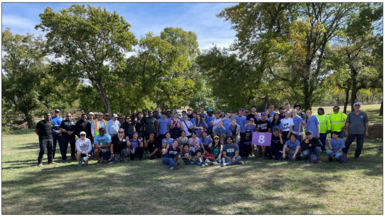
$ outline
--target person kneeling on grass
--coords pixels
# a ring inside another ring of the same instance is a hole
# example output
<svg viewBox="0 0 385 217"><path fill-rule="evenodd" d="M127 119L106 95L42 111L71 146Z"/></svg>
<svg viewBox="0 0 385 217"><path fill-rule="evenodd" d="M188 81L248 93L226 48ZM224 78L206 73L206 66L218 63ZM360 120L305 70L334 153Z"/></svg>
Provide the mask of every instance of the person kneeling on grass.
<svg viewBox="0 0 385 217"><path fill-rule="evenodd" d="M283 152L282 159L285 159L286 155L287 154L292 153L294 154L292 158L293 160L297 158L296 157L300 152L301 148L300 147L300 142L295 138L298 137L294 134L291 134L289 138L291 139L287 140L283 148Z"/></svg>
<svg viewBox="0 0 385 217"><path fill-rule="evenodd" d="M199 149L196 151L196 155L193 160L193 163L200 166L205 167L207 165L203 160L202 151L203 150Z"/></svg>
<svg viewBox="0 0 385 217"><path fill-rule="evenodd" d="M138 156L140 161L141 159L142 161L144 150L143 140L142 140L138 138L138 132L134 132L132 136L133 138L129 140L128 144L128 148L130 152L130 156L131 160L134 160L135 156Z"/></svg>
<svg viewBox="0 0 385 217"><path fill-rule="evenodd" d="M241 138L241 144L242 146L240 150L240 156L242 157L249 158L249 156L252 152L253 151L252 142L251 131L249 130L247 130L244 137Z"/></svg>
<svg viewBox="0 0 385 217"><path fill-rule="evenodd" d="M109 164L119 163L121 158L122 158L123 162L127 162L126 156L127 158L130 154L130 152L128 148L129 143L124 134L124 130L125 129L121 128L117 131L119 133L111 138L112 142L110 150L111 150L113 162L112 160Z"/></svg>
<svg viewBox="0 0 385 217"><path fill-rule="evenodd" d="M149 136L149 140L147 140L144 148L145 148L147 155L149 159L155 159L160 157L159 147L158 144L157 140L155 140L155 134L153 133L152 132Z"/></svg>
<svg viewBox="0 0 385 217"><path fill-rule="evenodd" d="M343 153L342 151L345 147L345 143L343 139L339 138L339 132L332 132L332 138L333 139L329 140L329 149L331 150L327 150L326 153L329 159L329 161L333 161L332 160L333 155L336 159L337 160L339 160L339 158Z"/></svg>
<svg viewBox="0 0 385 217"><path fill-rule="evenodd" d="M111 143L111 139L110 135L106 134L105 133L105 129L106 128L102 127L100 128L99 129L99 135L97 135L94 139L95 151L94 151L96 158L98 162L96 164L98 167L101 163L102 162L98 159L100 158L99 154L102 153L103 159L103 163L107 163L111 156L110 149Z"/></svg>
<svg viewBox="0 0 385 217"><path fill-rule="evenodd" d="M180 151L179 147L178 146L178 141L174 140L171 146L169 145L166 146L165 149L162 150L163 154L162 163L165 165L170 165L170 171L177 169L179 169L178 166L179 165L178 158L178 154ZM176 158L176 160L173 159Z"/></svg>
<svg viewBox="0 0 385 217"><path fill-rule="evenodd" d="M303 141L303 145L304 149L303 154L307 159L309 157L310 153L314 153L316 154L318 159L321 152L321 149L322 145L319 139L314 136L312 131L306 131L306 137Z"/></svg>
<svg viewBox="0 0 385 217"><path fill-rule="evenodd" d="M84 162L83 157L86 157L91 152L92 148L91 140L87 138L86 137L86 133L83 131L79 133L80 137L76 142L77 157L78 163L78 167L80 167L82 166L81 162ZM85 161L85 165L88 165L88 161L89 160Z"/></svg>
<svg viewBox="0 0 385 217"><path fill-rule="evenodd" d="M226 145L224 145L222 152L223 155L222 162L221 166L229 166L235 164L244 164L244 162L239 160L241 160L241 158L239 155L239 147L237 144L236 137L234 137L228 136L226 139Z"/></svg>
<svg viewBox="0 0 385 217"><path fill-rule="evenodd" d="M206 147L204 151L204 158L206 165L213 165L214 157L212 153L212 149L210 147Z"/></svg>
<svg viewBox="0 0 385 217"><path fill-rule="evenodd" d="M183 145L183 150L181 154L181 157L185 165L193 165L194 163L195 162L191 161L191 151L189 150L189 146L190 145L187 144Z"/></svg>

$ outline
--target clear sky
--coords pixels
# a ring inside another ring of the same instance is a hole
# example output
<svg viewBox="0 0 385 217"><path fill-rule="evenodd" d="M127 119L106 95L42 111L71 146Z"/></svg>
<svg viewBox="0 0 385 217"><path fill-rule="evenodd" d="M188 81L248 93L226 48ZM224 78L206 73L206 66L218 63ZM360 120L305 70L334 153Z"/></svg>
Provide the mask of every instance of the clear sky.
<svg viewBox="0 0 385 217"><path fill-rule="evenodd" d="M187 31L192 31L197 34L199 46L201 50L211 47L213 43L220 47L227 47L234 41L236 32L231 27L230 23L221 18L214 16L225 8L235 4L236 3L83 3L92 5L95 7L99 6L104 7L110 12L116 11L119 15L124 17L132 26L131 30L138 39L151 30L157 36L166 27L180 27ZM22 34L31 33L39 35L43 33L34 29L35 25L40 24L40 19L39 14L44 12L44 9L49 6L56 12L63 8L68 7L73 3L2 3L2 31L7 27L11 27L11 32L15 34Z"/></svg>

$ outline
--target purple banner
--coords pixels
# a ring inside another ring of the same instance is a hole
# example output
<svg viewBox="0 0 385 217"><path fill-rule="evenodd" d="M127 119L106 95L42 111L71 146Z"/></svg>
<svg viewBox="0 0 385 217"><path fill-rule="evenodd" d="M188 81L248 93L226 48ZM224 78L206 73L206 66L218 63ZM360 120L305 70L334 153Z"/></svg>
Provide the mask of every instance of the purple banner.
<svg viewBox="0 0 385 217"><path fill-rule="evenodd" d="M254 132L253 134L252 141L252 145L268 146L272 145L271 144L272 133L267 133L263 132L259 133L258 132Z"/></svg>

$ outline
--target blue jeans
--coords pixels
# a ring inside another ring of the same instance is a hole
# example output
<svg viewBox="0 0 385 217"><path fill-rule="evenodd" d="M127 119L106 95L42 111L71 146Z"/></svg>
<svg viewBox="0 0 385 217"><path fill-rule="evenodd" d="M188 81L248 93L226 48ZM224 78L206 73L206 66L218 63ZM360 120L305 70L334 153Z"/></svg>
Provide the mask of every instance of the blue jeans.
<svg viewBox="0 0 385 217"><path fill-rule="evenodd" d="M176 166L176 164L173 158L167 158L163 157L162 159L162 163L165 165L170 165L170 168L174 167L175 164Z"/></svg>
<svg viewBox="0 0 385 217"><path fill-rule="evenodd" d="M328 158L330 158L330 154L331 156L334 152L331 150L327 150L326 153ZM339 158L343 153L344 152L340 152L336 154L335 157L338 161Z"/></svg>
<svg viewBox="0 0 385 217"><path fill-rule="evenodd" d="M222 158L222 162L227 163L229 165L233 165L233 162L232 161L228 161L226 158ZM237 156L235 159L235 164L238 164L241 159L241 156ZM233 158L232 156L231 158Z"/></svg>
<svg viewBox="0 0 385 217"><path fill-rule="evenodd" d="M303 151L303 154L307 159L310 154L311 153L315 153L317 156L318 159L321 151L321 148L320 147L316 147L312 149L305 149L307 150Z"/></svg>
<svg viewBox="0 0 385 217"><path fill-rule="evenodd" d="M322 149L323 151L327 149L325 147L326 145L326 141L327 133L320 133L320 140L322 144Z"/></svg>
<svg viewBox="0 0 385 217"><path fill-rule="evenodd" d="M339 138L343 139L344 135L344 130L341 130L339 133ZM331 139L332 137L332 132L331 134Z"/></svg>
<svg viewBox="0 0 385 217"><path fill-rule="evenodd" d="M275 148L271 146L267 146L266 150L269 156L269 157L273 157L272 156L273 153L271 152L275 152L276 155L280 150Z"/></svg>
<svg viewBox="0 0 385 217"><path fill-rule="evenodd" d="M52 134L53 142L53 158L55 158L56 145L58 141L59 146L60 154L62 149L63 143L63 138L62 134Z"/></svg>
<svg viewBox="0 0 385 217"><path fill-rule="evenodd" d="M346 139L345 144L345 148L343 150L344 153L347 154L350 146L354 140L356 138L357 138L356 142L357 146L355 153L355 157L359 157L361 153L363 145L364 139L364 134L360 135L361 134L349 134Z"/></svg>
<svg viewBox="0 0 385 217"><path fill-rule="evenodd" d="M199 166L202 166L203 163L201 163L198 161L191 161L193 165L194 164L195 164Z"/></svg>

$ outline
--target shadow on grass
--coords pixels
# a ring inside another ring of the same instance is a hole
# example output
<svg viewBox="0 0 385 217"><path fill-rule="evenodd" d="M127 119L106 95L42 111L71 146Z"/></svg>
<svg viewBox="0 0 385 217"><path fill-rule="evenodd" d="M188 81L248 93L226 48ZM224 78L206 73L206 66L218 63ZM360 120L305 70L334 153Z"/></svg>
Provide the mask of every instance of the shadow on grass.
<svg viewBox="0 0 385 217"><path fill-rule="evenodd" d="M2 133L2 136L13 135L21 135L30 134L35 132L34 129L25 129L21 130L12 130L6 133Z"/></svg>

